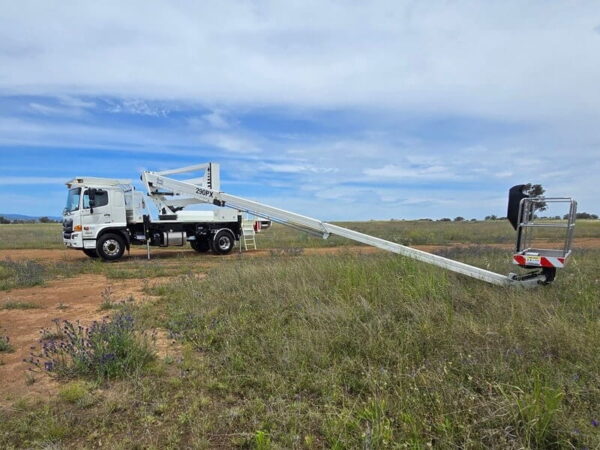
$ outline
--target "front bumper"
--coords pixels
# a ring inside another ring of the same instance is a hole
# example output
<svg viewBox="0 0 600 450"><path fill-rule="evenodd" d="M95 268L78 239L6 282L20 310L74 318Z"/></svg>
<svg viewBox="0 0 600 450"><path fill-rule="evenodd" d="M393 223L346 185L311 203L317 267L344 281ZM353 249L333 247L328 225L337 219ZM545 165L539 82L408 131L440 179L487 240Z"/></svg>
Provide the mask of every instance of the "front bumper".
<svg viewBox="0 0 600 450"><path fill-rule="evenodd" d="M83 249L84 247L82 233L78 232L70 233L71 234L65 233L63 235L63 242L66 247L79 249Z"/></svg>

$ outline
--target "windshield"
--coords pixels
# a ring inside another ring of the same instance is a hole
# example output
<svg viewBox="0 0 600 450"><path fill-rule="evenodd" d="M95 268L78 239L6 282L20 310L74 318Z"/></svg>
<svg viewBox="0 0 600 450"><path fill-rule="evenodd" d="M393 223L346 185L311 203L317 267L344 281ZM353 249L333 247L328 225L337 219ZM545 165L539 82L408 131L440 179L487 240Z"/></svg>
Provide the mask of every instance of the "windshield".
<svg viewBox="0 0 600 450"><path fill-rule="evenodd" d="M65 212L71 212L79 209L79 205L80 199L81 188L74 188L69 190L68 195L67 201L65 209Z"/></svg>

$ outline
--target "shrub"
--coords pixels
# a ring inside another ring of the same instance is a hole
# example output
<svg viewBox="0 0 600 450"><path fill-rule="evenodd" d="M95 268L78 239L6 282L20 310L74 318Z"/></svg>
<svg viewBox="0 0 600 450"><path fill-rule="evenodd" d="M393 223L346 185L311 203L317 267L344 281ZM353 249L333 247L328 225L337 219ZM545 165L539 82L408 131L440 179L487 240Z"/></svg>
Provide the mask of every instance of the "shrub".
<svg viewBox="0 0 600 450"><path fill-rule="evenodd" d="M26 361L54 377L61 378L86 377L100 381L108 379L122 378L137 373L156 357L148 335L135 331L133 315L126 312L118 312L110 321L107 317L101 321L94 321L90 327L84 327L79 324L64 320L62 327L63 338L42 342L42 352L37 355L33 354Z"/></svg>
<svg viewBox="0 0 600 450"><path fill-rule="evenodd" d="M21 262L19 261L14 261L10 259L3 260L5 261L0 261L0 289L9 289L17 287L28 287L42 284L44 282L45 270L44 266L35 261L27 260Z"/></svg>
<svg viewBox="0 0 600 450"><path fill-rule="evenodd" d="M90 392L92 387L90 383L79 381L74 381L62 387L59 392L59 397L63 400L68 403L76 404L80 406L88 406L93 403L93 398Z"/></svg>
<svg viewBox="0 0 600 450"><path fill-rule="evenodd" d="M0 352L12 352L13 350L12 346L10 344L10 340L8 336L0 336Z"/></svg>
<svg viewBox="0 0 600 450"><path fill-rule="evenodd" d="M103 311L115 308L116 306L112 299L112 288L109 286L102 291L101 296L103 300L101 304L99 310Z"/></svg>
<svg viewBox="0 0 600 450"><path fill-rule="evenodd" d="M40 306L34 303L30 302L12 301L8 301L8 302L3 303L0 309L13 310L17 309L19 310L32 309L36 309L40 308Z"/></svg>

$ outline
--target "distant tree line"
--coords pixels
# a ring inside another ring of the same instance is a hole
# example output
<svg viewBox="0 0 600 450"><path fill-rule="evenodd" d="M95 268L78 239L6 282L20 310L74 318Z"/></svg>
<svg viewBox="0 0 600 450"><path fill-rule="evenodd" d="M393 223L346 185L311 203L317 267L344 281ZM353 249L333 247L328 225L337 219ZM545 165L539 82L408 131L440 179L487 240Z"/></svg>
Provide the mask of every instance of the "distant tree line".
<svg viewBox="0 0 600 450"><path fill-rule="evenodd" d="M599 219L599 215L585 212L576 213L576 219L591 219L595 220ZM565 220L568 219L568 214L566 214L562 217L558 215L554 216L540 216L536 215L533 217L537 219L552 220L560 220L561 218ZM495 215L488 215L490 216L485 216L484 220L488 221L489 220L506 220L506 217L498 217Z"/></svg>
<svg viewBox="0 0 600 450"><path fill-rule="evenodd" d="M38 219L14 219L12 220L0 215L0 224L22 224L45 223L60 223L60 221L52 219L46 216L42 217Z"/></svg>
<svg viewBox="0 0 600 450"><path fill-rule="evenodd" d="M599 219L599 216L596 214L591 214L586 212L582 212L580 213L576 213L576 218L579 219ZM568 216L569 215L565 215L562 219L566 219Z"/></svg>
<svg viewBox="0 0 600 450"><path fill-rule="evenodd" d="M479 220L475 218L468 219L461 216L458 216L453 219L446 217L438 219L424 218L416 219L417 221L430 222L436 221L441 222L475 222ZM576 219L592 219L596 220L600 217L596 214L592 214L585 212L576 213ZM554 216L541 216L535 215L534 217L537 219L550 220L556 220L567 219L569 215L565 215L562 217L558 215ZM492 215L488 215L482 220L489 221L502 221L507 220L507 217L501 216ZM401 221L405 219L396 219L392 218L390 221Z"/></svg>

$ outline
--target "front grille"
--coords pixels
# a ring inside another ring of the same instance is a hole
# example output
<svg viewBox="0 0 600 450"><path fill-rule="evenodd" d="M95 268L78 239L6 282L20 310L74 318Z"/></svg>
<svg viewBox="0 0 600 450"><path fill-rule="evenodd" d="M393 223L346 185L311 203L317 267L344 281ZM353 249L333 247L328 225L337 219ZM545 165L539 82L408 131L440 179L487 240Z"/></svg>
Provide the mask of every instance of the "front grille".
<svg viewBox="0 0 600 450"><path fill-rule="evenodd" d="M63 231L65 234L68 233L70 234L73 230L73 220L71 219L64 219L62 224L63 226Z"/></svg>

